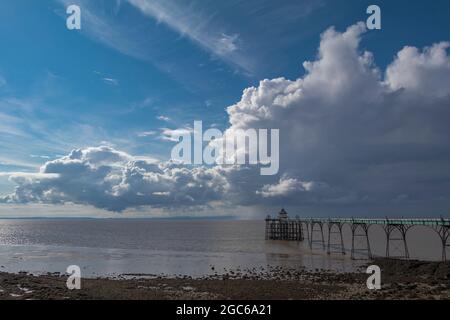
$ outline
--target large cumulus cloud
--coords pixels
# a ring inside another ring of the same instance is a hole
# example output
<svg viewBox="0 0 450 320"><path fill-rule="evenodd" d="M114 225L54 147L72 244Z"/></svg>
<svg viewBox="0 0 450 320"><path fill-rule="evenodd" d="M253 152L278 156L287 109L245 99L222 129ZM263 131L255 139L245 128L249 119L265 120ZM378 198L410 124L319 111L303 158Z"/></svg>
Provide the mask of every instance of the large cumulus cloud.
<svg viewBox="0 0 450 320"><path fill-rule="evenodd" d="M366 31L364 24L359 23L340 33L333 28L322 33L317 59L303 63L306 74L297 80L281 78L260 81L259 86L245 89L239 102L228 108L230 125L227 131L231 134L243 129L280 128L280 171L278 176L260 176L258 167L188 167L170 162L157 163L136 158L109 148L93 148L73 151L69 156L49 162L42 167L41 174L59 175L50 177L37 176L27 179L11 176L18 184L16 192L2 200L21 202L35 201L50 202L68 201L92 204L98 207L117 210L140 205L161 206L189 206L214 202L226 202L232 205L277 205L282 203L299 206L306 205L362 205L366 207L393 204L414 204L418 207L433 209L450 206L450 58L447 53L449 42L433 44L427 48L406 47L397 53L392 63L384 71L378 68L371 53L360 50L360 39Z"/></svg>
<svg viewBox="0 0 450 320"><path fill-rule="evenodd" d="M154 207L184 205L192 206L207 204L221 199L221 195L227 192L229 185L220 168L207 168L199 167L189 169L181 165L170 162L157 162L153 160L135 157L108 147L89 148L72 151L69 155L56 160L47 162L41 169L39 174L27 175L12 173L9 178L19 185L13 194L4 198L3 202L28 203L26 202L63 203L68 202L92 205L99 208L116 211L121 211L129 207L150 205Z"/></svg>
<svg viewBox="0 0 450 320"><path fill-rule="evenodd" d="M404 202L414 203L436 209L438 202L444 207L450 203L450 162L450 126L450 58L447 53L448 43L438 43L422 50L411 47L403 48L384 72L375 66L373 54L359 50L360 39L366 30L362 23L350 27L342 34L331 28L322 35L317 60L303 63L306 70L305 76L294 81L281 78L261 81L258 87L247 88L240 102L228 108L231 125L229 131L257 127L280 128L281 174L289 177L263 186L255 193L272 201L301 205L310 202L326 204L360 204L366 206ZM302 180L329 187L309 190L303 187Z"/></svg>

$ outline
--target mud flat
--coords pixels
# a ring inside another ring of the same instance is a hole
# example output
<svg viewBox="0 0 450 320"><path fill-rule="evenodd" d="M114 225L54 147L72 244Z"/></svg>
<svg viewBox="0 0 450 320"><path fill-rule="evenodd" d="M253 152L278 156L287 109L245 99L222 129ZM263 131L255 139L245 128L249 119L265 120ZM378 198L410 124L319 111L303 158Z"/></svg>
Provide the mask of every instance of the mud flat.
<svg viewBox="0 0 450 320"><path fill-rule="evenodd" d="M224 270L219 274L195 279L186 276L170 277L159 275L123 275L113 278L82 279L82 289L69 291L66 287L67 275L51 274L36 276L23 273L16 274L0 273L0 299L178 299L196 300L201 299L237 299L241 300L254 299L270 300L339 299L351 300L356 299L450 299L450 263L390 260L380 259L369 263L379 265L382 271L382 289L377 291L368 290L366 286L367 275L364 268L355 273L336 273L329 270L318 270L314 272L298 269L275 268L242 270Z"/></svg>

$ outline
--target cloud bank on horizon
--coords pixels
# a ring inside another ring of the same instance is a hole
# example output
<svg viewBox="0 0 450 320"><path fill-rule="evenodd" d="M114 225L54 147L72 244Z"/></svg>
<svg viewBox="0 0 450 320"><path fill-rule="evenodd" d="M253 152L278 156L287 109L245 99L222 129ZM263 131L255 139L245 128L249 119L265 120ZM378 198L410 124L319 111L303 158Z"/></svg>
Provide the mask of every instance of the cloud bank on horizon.
<svg viewBox="0 0 450 320"><path fill-rule="evenodd" d="M442 210L450 205L450 58L447 52L450 42L435 43L425 48L403 47L384 71L378 68L371 53L360 49L361 38L366 30L362 22L349 27L342 33L331 27L322 34L316 60L304 62L305 75L295 80L281 78L261 80L258 87L251 87L244 90L241 100L227 109L230 124L227 131L232 132L239 129L280 128L280 175L260 177L259 168L246 166L216 167L191 166L137 157L106 146L74 150L68 155L44 164L38 174L8 173L9 179L17 185L15 192L0 199L4 203L75 203L118 212L128 209L145 206L170 209L175 208L254 206L277 206L337 208L361 207L370 208L408 208L412 205L419 210Z"/></svg>

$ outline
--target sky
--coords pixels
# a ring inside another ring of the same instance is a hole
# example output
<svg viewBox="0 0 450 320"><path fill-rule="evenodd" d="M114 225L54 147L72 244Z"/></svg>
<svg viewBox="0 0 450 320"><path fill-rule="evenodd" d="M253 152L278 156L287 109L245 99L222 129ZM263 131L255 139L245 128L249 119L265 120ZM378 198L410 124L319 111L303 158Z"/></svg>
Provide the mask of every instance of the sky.
<svg viewBox="0 0 450 320"><path fill-rule="evenodd" d="M0 3L0 207L0 217L45 216L131 217L208 216L264 217L284 206L293 214L308 216L448 216L450 204L450 128L450 58L447 51L450 38L450 4L447 0L426 1L302 0L232 0L228 1L200 0L45 0L39 1L17 0ZM280 170L276 176L261 176L257 167L191 166L169 162L174 142L169 135L176 130L191 130L195 120L203 120L203 126L234 133L239 129L280 128ZM375 3L381 8L382 30L369 30L365 27L366 7ZM81 30L67 30L66 7L76 3L81 9Z"/></svg>

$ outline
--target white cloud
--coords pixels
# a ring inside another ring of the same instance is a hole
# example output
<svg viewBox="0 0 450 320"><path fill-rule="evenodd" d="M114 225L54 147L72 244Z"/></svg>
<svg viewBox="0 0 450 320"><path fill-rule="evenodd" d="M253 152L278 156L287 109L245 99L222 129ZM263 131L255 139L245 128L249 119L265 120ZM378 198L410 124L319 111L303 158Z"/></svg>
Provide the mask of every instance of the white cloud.
<svg viewBox="0 0 450 320"><path fill-rule="evenodd" d="M209 52L225 61L246 71L251 73L251 61L237 51L237 43L238 35L228 35L219 31L221 29L214 26L211 14L207 15L197 8L192 3L191 5L180 2L164 0L126 0L132 5L139 9L143 14L153 18L160 23L165 24L183 36L186 36L193 41Z"/></svg>
<svg viewBox="0 0 450 320"><path fill-rule="evenodd" d="M37 155L31 154L30 157L33 158L48 159L52 158L51 157L46 155Z"/></svg>
<svg viewBox="0 0 450 320"><path fill-rule="evenodd" d="M0 172L0 176L4 176L8 177L12 180L18 180L23 178L27 179L31 181L38 179L52 179L57 178L60 176L57 174L41 173L13 172Z"/></svg>
<svg viewBox="0 0 450 320"><path fill-rule="evenodd" d="M101 79L106 83L111 85L118 86L119 84L119 80L113 78L109 78L105 77Z"/></svg>
<svg viewBox="0 0 450 320"><path fill-rule="evenodd" d="M446 51L447 43L436 44L421 51L415 48L403 49L388 68L384 80L382 71L375 67L373 54L359 50L360 39L366 30L364 24L358 23L341 33L332 28L322 34L317 60L304 63L307 75L294 81L282 78L261 81L259 86L245 89L241 101L228 108L231 126L227 130L234 133L238 129L261 128L280 128L280 174L289 174L290 178L263 184L262 188L250 180L243 189L258 190L257 195L267 198L289 194L291 204L303 205L308 203L321 204L384 205L400 194L406 193L419 204L436 208L437 199L450 199L449 187L450 165L445 159L450 155L450 128L447 124L450 120L450 58ZM300 181L321 181L328 187L309 193L305 193Z"/></svg>
<svg viewBox="0 0 450 320"><path fill-rule="evenodd" d="M193 129L188 127L184 127L186 128L173 129L165 128L161 129L161 139L167 141L178 142L180 137L187 136L185 135L190 135L193 131Z"/></svg>
<svg viewBox="0 0 450 320"><path fill-rule="evenodd" d="M34 183L19 183L15 193L2 200L13 202L71 202L91 205L112 210L120 210L141 205L184 208L215 203L226 203L234 206L275 205L285 204L335 210L363 205L367 210L377 208L397 209L404 201L398 201L398 195L408 195L408 210L442 210L450 206L450 125L450 58L446 51L448 44L444 42L422 50L409 47L401 50L384 72L375 66L373 54L359 50L360 40L366 30L361 22L340 33L333 28L322 33L317 60L303 63L307 73L296 81L282 78L262 80L258 86L245 89L240 101L227 109L230 122L228 130L270 128L280 129L280 177L261 177L257 167L188 167L170 162L150 163L110 148L90 148L73 151L69 156L45 163L40 173L60 174L58 178L44 180ZM163 140L178 141L173 137L193 132L190 127L176 130L164 128L161 133Z"/></svg>
<svg viewBox="0 0 450 320"><path fill-rule="evenodd" d="M157 132L152 130L150 131L146 131L137 133L137 136L140 137L147 137L156 135L157 133Z"/></svg>
<svg viewBox="0 0 450 320"><path fill-rule="evenodd" d="M393 90L404 89L411 91L413 95L422 94L434 97L447 97L450 93L450 61L446 51L450 46L450 42L442 42L426 48L421 52L418 48L408 46L402 49L397 55L393 63L387 68L386 75L386 82Z"/></svg>
<svg viewBox="0 0 450 320"><path fill-rule="evenodd" d="M220 55L225 55L233 52L237 50L238 50L238 46L237 41L239 37L239 35L235 34L232 35L222 34L218 40L216 46L216 52Z"/></svg>
<svg viewBox="0 0 450 320"><path fill-rule="evenodd" d="M163 121L167 122L171 120L169 117L162 115L161 115L157 117L157 119Z"/></svg>
<svg viewBox="0 0 450 320"><path fill-rule="evenodd" d="M127 208L142 206L167 207L181 205L204 205L221 199L223 194L227 193L229 185L220 168L194 168L190 169L170 162L164 163L159 163L140 157L135 157L108 147L99 147L73 150L69 155L53 161L48 162L42 166L39 173L11 173L7 174L18 186L13 194L0 199L4 203L26 203L31 202L60 204L68 202L72 203L90 205L103 209L114 211L121 211Z"/></svg>
<svg viewBox="0 0 450 320"><path fill-rule="evenodd" d="M261 190L256 191L256 194L260 194L261 196L266 198L275 197L281 197L288 196L295 193L300 192L310 192L316 189L320 189L321 184L314 182L306 182L300 181L295 178L290 178L286 176L281 178L277 184L268 184L263 186Z"/></svg>

